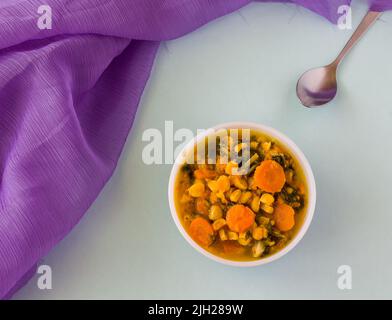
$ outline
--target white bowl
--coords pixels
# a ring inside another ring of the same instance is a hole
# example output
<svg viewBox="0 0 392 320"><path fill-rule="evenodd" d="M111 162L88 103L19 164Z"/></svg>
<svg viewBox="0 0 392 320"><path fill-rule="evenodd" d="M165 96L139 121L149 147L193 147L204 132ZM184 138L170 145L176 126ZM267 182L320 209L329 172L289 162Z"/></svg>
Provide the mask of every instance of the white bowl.
<svg viewBox="0 0 392 320"><path fill-rule="evenodd" d="M296 144L286 136L275 129L259 124L247 122L233 122L231 123L224 123L209 129L198 135L184 147L178 156L173 166L169 181L168 194L171 213L175 223L180 232L190 245L205 256L217 262L233 266L246 267L262 265L278 259L286 254L294 248L304 236L312 220L316 203L316 189L314 177L312 170L305 156ZM206 137L223 129L252 129L271 137L274 138L287 148L292 153L299 163L303 170L308 188L308 202L303 223L300 229L288 245L281 250L269 256L258 260L246 261L234 261L217 256L207 251L193 240L188 234L181 223L178 213L176 209L174 195L176 178L181 167L185 161L187 155L194 147L196 143L201 141Z"/></svg>

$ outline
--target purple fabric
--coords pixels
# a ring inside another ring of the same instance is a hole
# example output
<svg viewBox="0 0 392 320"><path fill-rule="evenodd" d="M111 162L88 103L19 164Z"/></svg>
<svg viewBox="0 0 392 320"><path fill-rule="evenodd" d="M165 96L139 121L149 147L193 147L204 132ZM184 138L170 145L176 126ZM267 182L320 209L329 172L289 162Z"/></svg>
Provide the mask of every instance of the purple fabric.
<svg viewBox="0 0 392 320"><path fill-rule="evenodd" d="M392 8L392 0L369 0L370 5L370 9L376 11L383 12L381 11L391 10Z"/></svg>
<svg viewBox="0 0 392 320"><path fill-rule="evenodd" d="M0 0L0 182L0 297L8 297L30 277L38 261L50 251L77 223L97 196L113 172L133 121L138 103L151 70L159 41L179 37L216 18L234 11L251 2L251 0L50 0L43 1L53 9L53 30L41 30L37 27L38 9L43 0ZM338 5L347 4L350 0L288 0L283 2L300 4L336 23ZM377 1L382 4L389 6L390 1Z"/></svg>

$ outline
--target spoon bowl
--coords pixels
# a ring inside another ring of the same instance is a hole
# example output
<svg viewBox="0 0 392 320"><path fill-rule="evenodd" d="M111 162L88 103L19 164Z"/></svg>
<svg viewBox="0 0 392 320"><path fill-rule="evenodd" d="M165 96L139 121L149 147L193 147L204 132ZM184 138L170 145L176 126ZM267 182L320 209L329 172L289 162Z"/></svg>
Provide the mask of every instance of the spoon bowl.
<svg viewBox="0 0 392 320"><path fill-rule="evenodd" d="M300 100L304 106L309 107L314 107L323 105L333 100L336 95L337 91L337 85L336 74L337 66L333 64L326 66L309 70L302 75L297 84L297 94Z"/></svg>
<svg viewBox="0 0 392 320"><path fill-rule="evenodd" d="M365 33L381 15L381 12L369 11L364 18L342 51L335 60L334 62L326 66L309 70L302 75L297 84L297 95L304 106L311 108L323 105L333 100L337 92L337 84L336 75L338 66L343 59Z"/></svg>

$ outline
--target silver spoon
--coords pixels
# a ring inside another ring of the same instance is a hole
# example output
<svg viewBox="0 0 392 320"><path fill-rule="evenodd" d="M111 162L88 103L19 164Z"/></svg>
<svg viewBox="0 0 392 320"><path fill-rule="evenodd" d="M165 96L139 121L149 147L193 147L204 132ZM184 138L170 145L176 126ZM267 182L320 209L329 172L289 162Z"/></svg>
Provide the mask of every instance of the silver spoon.
<svg viewBox="0 0 392 320"><path fill-rule="evenodd" d="M369 11L364 18L338 57L330 64L326 66L309 70L302 75L297 84L297 95L303 105L310 108L323 105L333 100L337 92L337 84L336 75L337 69L341 61L379 17L382 14L379 12Z"/></svg>

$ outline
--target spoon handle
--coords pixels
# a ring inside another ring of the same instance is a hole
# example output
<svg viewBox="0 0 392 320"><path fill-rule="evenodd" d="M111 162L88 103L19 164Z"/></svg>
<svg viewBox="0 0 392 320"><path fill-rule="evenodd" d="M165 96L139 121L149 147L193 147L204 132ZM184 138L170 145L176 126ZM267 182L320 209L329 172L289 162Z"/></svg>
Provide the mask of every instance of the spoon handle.
<svg viewBox="0 0 392 320"><path fill-rule="evenodd" d="M336 59L332 64L336 66L340 65L339 64L342 60L347 54L355 45L366 32L375 22L381 15L382 14L381 12L369 11L365 16L360 24L346 45Z"/></svg>

